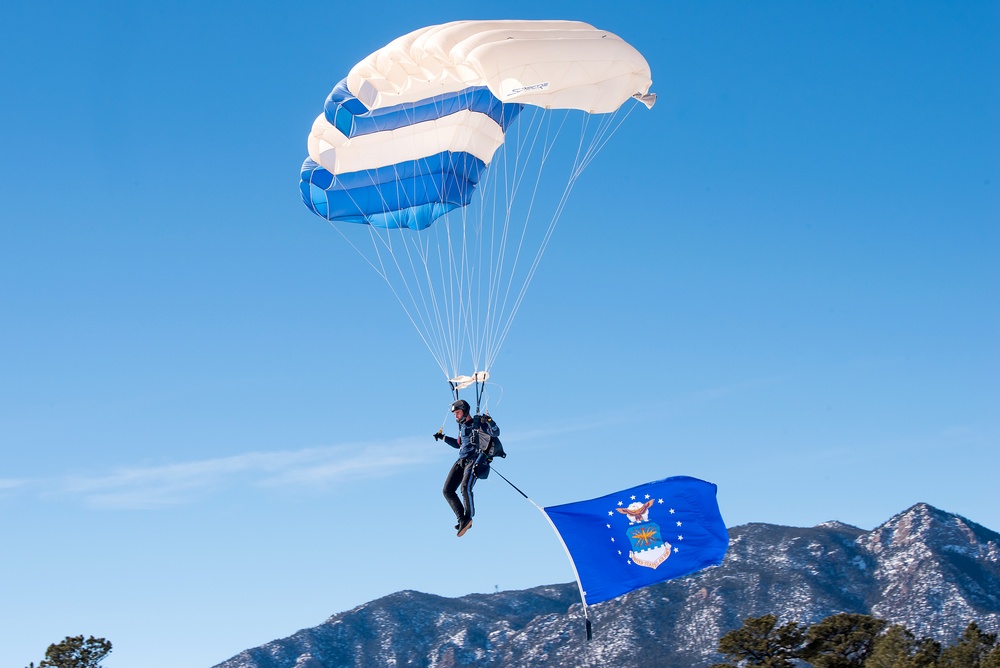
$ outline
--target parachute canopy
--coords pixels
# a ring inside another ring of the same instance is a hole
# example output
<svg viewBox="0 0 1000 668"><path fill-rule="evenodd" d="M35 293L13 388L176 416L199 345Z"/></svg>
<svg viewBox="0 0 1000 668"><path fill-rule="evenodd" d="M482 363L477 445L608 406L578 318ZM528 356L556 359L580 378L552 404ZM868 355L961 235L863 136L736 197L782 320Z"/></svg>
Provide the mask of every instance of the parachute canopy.
<svg viewBox="0 0 1000 668"><path fill-rule="evenodd" d="M577 21L463 21L419 29L395 40L357 64L334 89L314 124L308 140L309 157L302 169L302 195L307 206L325 219L393 227L423 228L452 209L468 204L484 169L504 140L504 132L525 105L554 109L576 109L589 113L611 113L633 96L651 106L655 97L647 94L652 81L648 65L640 53L617 36Z"/></svg>
<svg viewBox="0 0 1000 668"><path fill-rule="evenodd" d="M419 29L392 41L354 66L330 93L308 136L308 157L302 166L300 188L305 206L333 225L387 282L448 379L459 380L471 358L475 378L485 378L578 176L622 121L617 112L631 99L652 107L650 68L639 52L617 36L584 23L568 21L461 21ZM554 181L543 181L543 165L557 165ZM558 137L568 138L569 149L563 156L554 149ZM372 250L361 249L367 244L348 228L365 230ZM529 220L546 220L540 228Z"/></svg>

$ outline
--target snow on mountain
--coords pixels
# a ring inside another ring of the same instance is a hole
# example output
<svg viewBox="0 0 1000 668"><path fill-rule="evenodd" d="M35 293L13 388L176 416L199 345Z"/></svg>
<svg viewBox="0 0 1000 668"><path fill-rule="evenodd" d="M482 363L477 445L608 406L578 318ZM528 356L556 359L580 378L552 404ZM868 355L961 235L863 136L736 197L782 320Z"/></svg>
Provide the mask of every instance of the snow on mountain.
<svg viewBox="0 0 1000 668"><path fill-rule="evenodd" d="M926 504L917 504L859 539L860 546L877 558L874 575L880 594L871 609L872 614L904 623L919 635L946 637L965 627L969 620L975 620L984 628L997 629L1000 624L1000 535L961 517L943 512Z"/></svg>

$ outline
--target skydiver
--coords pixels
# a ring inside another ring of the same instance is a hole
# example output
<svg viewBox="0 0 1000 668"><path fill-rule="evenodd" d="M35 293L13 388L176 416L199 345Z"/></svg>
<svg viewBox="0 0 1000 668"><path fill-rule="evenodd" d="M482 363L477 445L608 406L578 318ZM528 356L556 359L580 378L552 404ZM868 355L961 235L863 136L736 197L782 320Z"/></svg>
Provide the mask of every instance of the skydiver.
<svg viewBox="0 0 1000 668"><path fill-rule="evenodd" d="M451 404L451 410L459 427L459 438L444 435L441 430L434 434L435 440L442 440L448 445L459 450L459 457L449 470L443 489L443 493L457 520L455 527L460 538L471 528L474 509L472 486L474 479L474 466L478 453L476 433L478 429L494 437L499 437L500 429L488 414L471 416L469 403L460 399ZM455 492L461 485L461 500Z"/></svg>

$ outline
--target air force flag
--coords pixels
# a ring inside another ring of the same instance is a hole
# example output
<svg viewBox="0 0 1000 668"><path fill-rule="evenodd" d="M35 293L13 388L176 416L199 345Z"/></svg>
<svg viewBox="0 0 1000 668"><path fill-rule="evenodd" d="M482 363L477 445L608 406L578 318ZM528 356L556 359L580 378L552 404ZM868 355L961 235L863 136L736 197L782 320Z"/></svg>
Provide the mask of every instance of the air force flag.
<svg viewBox="0 0 1000 668"><path fill-rule="evenodd" d="M676 476L645 484L595 499L542 508L558 532L574 565L585 604L599 603L650 584L683 576L722 562L728 546L728 534L716 500L716 485L692 477Z"/></svg>

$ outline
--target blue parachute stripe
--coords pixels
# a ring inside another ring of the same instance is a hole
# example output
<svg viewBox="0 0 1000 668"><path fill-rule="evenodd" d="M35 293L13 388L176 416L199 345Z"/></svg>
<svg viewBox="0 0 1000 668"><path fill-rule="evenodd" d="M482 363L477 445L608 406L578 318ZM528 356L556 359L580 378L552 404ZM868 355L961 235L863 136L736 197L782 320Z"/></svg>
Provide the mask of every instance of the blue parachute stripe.
<svg viewBox="0 0 1000 668"><path fill-rule="evenodd" d="M337 84L326 100L324 111L327 121L348 137L352 137L384 131L388 131L414 124L438 119L464 110L468 110L490 116L505 132L522 109L523 105L502 103L485 86L471 87L459 91L426 98L416 102L397 105L369 111L366 106L349 91L345 79Z"/></svg>
<svg viewBox="0 0 1000 668"><path fill-rule="evenodd" d="M308 208L321 217L338 222L345 222L370 225L379 228L407 228L419 231L430 226L435 220L458 206L457 204L431 203L390 212L352 215L342 212L333 219L328 214L329 210L327 192L303 182L301 183L303 200Z"/></svg>
<svg viewBox="0 0 1000 668"><path fill-rule="evenodd" d="M359 217L370 223L371 216L433 204L451 205L454 207L467 205L471 194L466 186L447 174L443 180L432 180L428 177L401 183L399 187L388 191L375 186L356 188L349 190L326 190L310 188L310 197L314 203L318 202L325 211L324 217L330 220L346 220L354 223Z"/></svg>
<svg viewBox="0 0 1000 668"><path fill-rule="evenodd" d="M418 161L410 161L396 165L334 176L309 158L303 163L300 187L303 201L310 210L327 220L369 224L379 227L405 227L421 230L452 209L468 204L475 186L486 166L481 160L467 153L444 152Z"/></svg>

